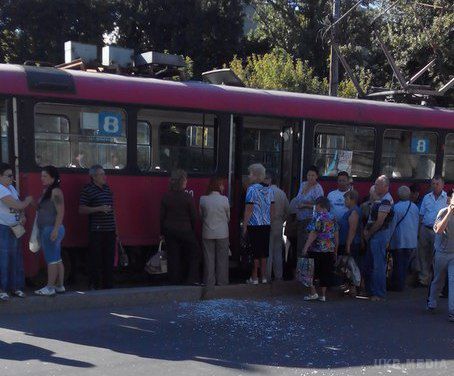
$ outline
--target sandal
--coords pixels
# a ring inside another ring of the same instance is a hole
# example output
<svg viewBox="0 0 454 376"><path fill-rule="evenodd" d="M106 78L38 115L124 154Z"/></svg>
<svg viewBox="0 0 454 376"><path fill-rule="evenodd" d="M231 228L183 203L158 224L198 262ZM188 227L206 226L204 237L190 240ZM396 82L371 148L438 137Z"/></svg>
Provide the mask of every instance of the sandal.
<svg viewBox="0 0 454 376"><path fill-rule="evenodd" d="M3 292L1 292L0 295L0 301L8 301L9 299L9 295L7 293Z"/></svg>
<svg viewBox="0 0 454 376"><path fill-rule="evenodd" d="M21 290L16 290L15 292L14 290L14 295L20 298L25 298L26 296L26 294Z"/></svg>

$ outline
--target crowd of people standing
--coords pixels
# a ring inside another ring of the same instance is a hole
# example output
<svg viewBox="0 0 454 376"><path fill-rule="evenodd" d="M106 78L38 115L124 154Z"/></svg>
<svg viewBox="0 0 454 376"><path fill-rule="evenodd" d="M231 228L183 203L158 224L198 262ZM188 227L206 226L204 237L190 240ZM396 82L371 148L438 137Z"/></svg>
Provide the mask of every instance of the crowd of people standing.
<svg viewBox="0 0 454 376"><path fill-rule="evenodd" d="M296 195L290 202L284 192L276 185L276 177L267 172L262 164L249 165L248 187L245 196L245 207L242 224L242 235L249 247L253 261L247 283L254 285L282 280L284 262L291 265L295 276L299 258L310 258L314 261L313 283L304 299L326 301L326 289L343 283L334 275L336 260L341 256L350 256L362 274L358 292L355 285L346 285L349 295L364 294L374 301L384 300L388 289L404 291L409 270L417 274L417 285L430 288L427 309L433 310L443 289L450 292L449 305L450 319L454 320L454 199L445 192L443 177L435 176L431 181L431 190L419 201L419 187L402 185L398 189L396 203L389 191L390 181L385 175L378 177L370 189L368 196L362 203L347 171L338 172L337 188L326 195L318 180L319 174L315 165L308 169ZM171 174L169 190L161 200L160 218L161 238L166 243L169 281L173 284L188 284L225 285L229 283L229 240L230 204L224 193L224 180L214 176L210 181L206 195L200 198L198 213L193 197L187 191L187 173L178 169ZM48 282L35 294L48 296L64 292L64 268L61 256L61 243L64 237L64 199L58 170L52 166L43 167L41 177L43 188L41 197L36 200L30 196L21 201L13 185L13 172L9 165L2 163L0 167L0 300L7 300L11 294L24 298L24 271L19 239L23 234L25 221L24 210L30 206L35 206L38 240L48 267ZM89 279L91 288L113 288L113 269L117 231L113 195L108 185L103 167L96 165L89 169L90 183L85 186L80 196L79 213L89 216ZM199 216L202 223L202 253L196 232L196 223ZM203 281L200 280L200 264L203 256ZM393 272L388 272L391 259Z"/></svg>

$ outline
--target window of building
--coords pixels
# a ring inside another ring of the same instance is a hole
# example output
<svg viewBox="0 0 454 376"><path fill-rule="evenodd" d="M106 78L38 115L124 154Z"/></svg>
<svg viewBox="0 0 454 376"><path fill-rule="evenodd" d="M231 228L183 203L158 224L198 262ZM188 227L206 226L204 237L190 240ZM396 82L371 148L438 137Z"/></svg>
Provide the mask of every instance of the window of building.
<svg viewBox="0 0 454 376"><path fill-rule="evenodd" d="M375 132L373 128L368 127L344 125L334 125L318 124L315 129L314 140L314 157L313 162L318 168L321 176L336 176L339 172L344 171L348 172L352 177L370 177L373 171L373 167L375 144Z"/></svg>
<svg viewBox="0 0 454 376"><path fill-rule="evenodd" d="M428 179L432 178L435 172L437 141L437 134L432 132L390 129L384 131L384 136L381 163L381 173L386 175L391 178L399 178Z"/></svg>
<svg viewBox="0 0 454 376"><path fill-rule="evenodd" d="M454 133L448 133L445 140L444 152L443 175L447 181L454 181Z"/></svg>
<svg viewBox="0 0 454 376"><path fill-rule="evenodd" d="M139 169L144 172L150 171L152 166L151 131L151 127L149 123L145 121L138 121L137 126L137 161Z"/></svg>
<svg viewBox="0 0 454 376"><path fill-rule="evenodd" d="M0 149L1 147L0 154L1 162L9 163L9 158L8 135L8 131L9 125L7 120L6 103L5 101L1 100L0 101L0 118L1 136Z"/></svg>
<svg viewBox="0 0 454 376"><path fill-rule="evenodd" d="M35 106L35 161L40 166L50 164L60 167L79 168L87 168L98 163L106 169L123 169L126 165L127 160L126 131L126 115L122 109L108 107L67 105L46 103L40 103Z"/></svg>

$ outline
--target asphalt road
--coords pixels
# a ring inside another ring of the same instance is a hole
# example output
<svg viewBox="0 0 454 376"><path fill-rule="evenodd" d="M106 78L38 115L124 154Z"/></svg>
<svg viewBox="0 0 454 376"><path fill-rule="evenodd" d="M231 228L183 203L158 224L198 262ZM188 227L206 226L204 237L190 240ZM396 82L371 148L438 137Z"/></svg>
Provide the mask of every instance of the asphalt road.
<svg viewBox="0 0 454 376"><path fill-rule="evenodd" d="M413 291L408 294L394 294L385 302L375 303L357 299L336 299L326 302L303 302L301 296L262 300L217 300L188 303L170 303L152 306L83 310L68 312L3 315L0 319L0 376L43 375L173 375L285 375L454 375L454 324L447 321L446 300L441 301L440 313L431 314L424 311L424 291Z"/></svg>

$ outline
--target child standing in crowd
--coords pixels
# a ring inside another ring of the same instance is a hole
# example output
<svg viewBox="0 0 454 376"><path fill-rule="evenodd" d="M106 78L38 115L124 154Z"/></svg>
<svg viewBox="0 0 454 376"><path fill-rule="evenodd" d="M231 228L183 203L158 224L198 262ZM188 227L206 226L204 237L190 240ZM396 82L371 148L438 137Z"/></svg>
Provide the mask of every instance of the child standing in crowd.
<svg viewBox="0 0 454 376"><path fill-rule="evenodd" d="M304 297L305 301L318 300L324 302L326 301L326 288L332 285L335 258L338 250L339 238L338 227L334 215L329 212L330 208L330 203L328 199L324 197L319 197L315 203L315 214L311 222L308 227L309 235L303 250L303 255L314 259L314 279L318 279L321 291L320 297L314 285L310 287L310 294Z"/></svg>

